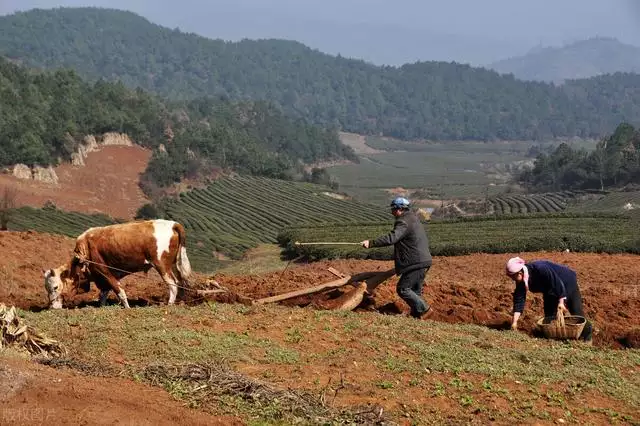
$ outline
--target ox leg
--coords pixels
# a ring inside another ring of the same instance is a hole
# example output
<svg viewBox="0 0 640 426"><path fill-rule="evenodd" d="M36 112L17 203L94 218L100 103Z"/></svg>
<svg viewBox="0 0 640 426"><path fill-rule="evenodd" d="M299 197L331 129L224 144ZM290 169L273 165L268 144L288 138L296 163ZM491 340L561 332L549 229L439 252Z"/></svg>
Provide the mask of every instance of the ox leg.
<svg viewBox="0 0 640 426"><path fill-rule="evenodd" d="M119 290L117 294L120 301L123 304L124 308L130 308L130 305L129 307L127 296L123 288L119 287L119 282L118 284Z"/></svg>
<svg viewBox="0 0 640 426"><path fill-rule="evenodd" d="M169 287L169 298L168 305L172 305L175 303L176 297L178 291L178 287L175 278L171 275L173 274L166 273L162 276L164 281Z"/></svg>
<svg viewBox="0 0 640 426"><path fill-rule="evenodd" d="M174 268L173 271L174 278L179 285L178 290L177 296L179 300L184 300L185 296L185 288L187 283L177 268Z"/></svg>
<svg viewBox="0 0 640 426"><path fill-rule="evenodd" d="M110 289L103 289L105 290L100 290L99 301L99 305L100 307L104 307L106 304L106 303Z"/></svg>

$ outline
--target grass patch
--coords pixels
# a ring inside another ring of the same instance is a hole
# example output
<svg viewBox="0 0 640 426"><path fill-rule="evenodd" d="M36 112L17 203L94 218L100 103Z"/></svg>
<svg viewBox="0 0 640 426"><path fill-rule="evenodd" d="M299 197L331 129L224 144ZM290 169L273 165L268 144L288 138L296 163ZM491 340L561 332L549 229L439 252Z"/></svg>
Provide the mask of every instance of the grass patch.
<svg viewBox="0 0 640 426"><path fill-rule="evenodd" d="M233 305L218 304L193 307L147 307L128 310L117 308L32 312L22 314L28 322L44 333L68 346L76 361L91 365L99 362L121 370L123 360L128 376L141 377L149 365L164 366L163 379L144 376L147 381L155 380L175 395L192 405L216 413L235 413L247 420L287 424L307 417L292 410L290 404L261 401L223 391L199 377L193 380L186 377L182 368L186 366L226 366L235 371L248 371L247 381L260 377L277 382L281 391L295 390L315 395L315 401L322 401L322 393L330 392L350 403L377 401L388 405L384 410L393 419L400 419L408 413L414 418L427 418L436 423L448 419L467 422L474 418L481 422L512 418L525 419L562 415L568 408L585 405L593 395L598 395L603 407L614 409L619 415L616 419L637 418L640 404L640 377L629 373L640 370L640 351L599 349L572 344L533 339L521 333L496 331L473 325L455 325L373 313L354 314L266 305L248 315ZM610 417L608 413L571 410L573 418L579 422L602 422ZM430 412L434 398L444 399L455 409ZM406 398L409 394L416 404L401 408ZM478 345L491 340L491 345ZM329 381L335 389L327 389ZM207 403L207 391L212 399Z"/></svg>

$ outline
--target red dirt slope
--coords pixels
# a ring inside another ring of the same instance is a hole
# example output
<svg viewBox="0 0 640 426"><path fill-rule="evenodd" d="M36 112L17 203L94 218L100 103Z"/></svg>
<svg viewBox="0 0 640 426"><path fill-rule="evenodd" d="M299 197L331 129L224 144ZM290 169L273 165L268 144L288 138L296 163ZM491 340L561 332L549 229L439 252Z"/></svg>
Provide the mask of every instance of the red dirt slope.
<svg viewBox="0 0 640 426"><path fill-rule="evenodd" d="M0 174L0 187L5 186L17 188L18 192L17 202L18 206L42 207L49 199L61 209L86 213L104 213L117 218L129 219L134 217L137 209L148 201L138 186L139 177L144 171L151 156L151 151L138 146L125 146L109 145L89 154L85 160L86 166L74 166L70 164L64 164L55 168L59 181L57 185L38 181L18 179L10 175Z"/></svg>

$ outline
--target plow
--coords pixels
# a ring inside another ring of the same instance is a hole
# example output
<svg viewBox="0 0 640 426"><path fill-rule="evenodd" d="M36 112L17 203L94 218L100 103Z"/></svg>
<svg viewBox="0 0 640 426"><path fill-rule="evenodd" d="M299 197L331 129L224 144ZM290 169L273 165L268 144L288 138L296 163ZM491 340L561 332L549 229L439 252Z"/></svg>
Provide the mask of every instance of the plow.
<svg viewBox="0 0 640 426"><path fill-rule="evenodd" d="M330 266L327 270L336 277L336 279L318 284L313 286L262 298L255 299L241 295L236 295L237 301L249 305L261 305L286 301L307 296L316 297L315 305L321 309L342 310L353 310L360 305L367 294L372 295L377 287L395 274L395 268L379 271L364 272L352 275L347 275ZM211 295L231 293L214 279L207 282L207 289L196 290L196 294L203 299ZM314 245L361 245L356 242L301 242L297 241L293 244L297 246ZM345 287L351 287L344 291Z"/></svg>
<svg viewBox="0 0 640 426"><path fill-rule="evenodd" d="M287 301L306 296L312 297L316 296L321 302L314 303L320 308L335 310L353 310L361 304L366 294L372 295L377 287L395 274L395 269L380 271L365 272L352 275L345 275L331 266L328 271L337 277L336 279L313 286L262 298L256 299L241 295L236 295L239 302L249 305L261 305ZM222 295L232 293L215 280L209 280L206 289L195 290L197 295L204 298L211 296ZM343 290L336 293L335 290Z"/></svg>

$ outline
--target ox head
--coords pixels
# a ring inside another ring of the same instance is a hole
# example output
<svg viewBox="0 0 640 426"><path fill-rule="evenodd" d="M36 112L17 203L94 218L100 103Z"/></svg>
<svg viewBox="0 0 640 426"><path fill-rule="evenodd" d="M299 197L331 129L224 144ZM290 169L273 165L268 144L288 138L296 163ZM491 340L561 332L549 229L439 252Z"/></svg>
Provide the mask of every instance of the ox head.
<svg viewBox="0 0 640 426"><path fill-rule="evenodd" d="M90 283L86 275L87 271L85 266L80 263L76 257L69 265L62 265L56 268L43 271L45 288L48 296L49 308L58 309L62 309L63 295L70 293L77 294L81 288L84 292L90 291Z"/></svg>
<svg viewBox="0 0 640 426"><path fill-rule="evenodd" d="M45 288L48 296L49 308L58 309L62 309L63 293L64 291L73 285L73 281L70 277L69 269L67 265L62 265L60 267L43 271Z"/></svg>

